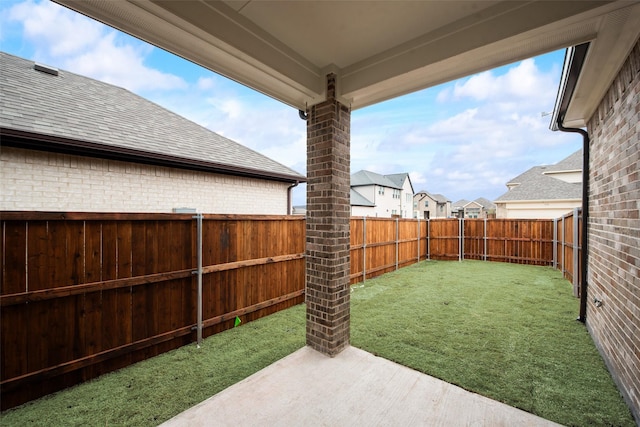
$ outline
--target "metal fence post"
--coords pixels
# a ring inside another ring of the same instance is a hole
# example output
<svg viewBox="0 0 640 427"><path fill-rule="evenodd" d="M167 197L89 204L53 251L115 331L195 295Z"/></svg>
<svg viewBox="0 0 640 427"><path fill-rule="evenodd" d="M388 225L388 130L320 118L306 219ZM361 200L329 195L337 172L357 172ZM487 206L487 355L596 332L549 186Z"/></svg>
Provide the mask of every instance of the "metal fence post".
<svg viewBox="0 0 640 427"><path fill-rule="evenodd" d="M197 346L199 349L202 342L202 334L203 322L202 318L203 314L202 291L202 277L203 271L202 262L202 245L203 237L202 239L203 227L203 214L198 214L192 218L196 218L197 230L196 232L197 236L197 269L195 273L197 276Z"/></svg>
<svg viewBox="0 0 640 427"><path fill-rule="evenodd" d="M553 268L557 270L557 236L557 227L558 219L554 217L553 222Z"/></svg>
<svg viewBox="0 0 640 427"><path fill-rule="evenodd" d="M579 296L578 287L579 266L578 263L579 258L578 249L579 230L578 223L578 208L574 208L573 213L573 267L572 282L574 289L574 296Z"/></svg>
<svg viewBox="0 0 640 427"><path fill-rule="evenodd" d="M418 221L418 233L415 235L417 236L416 239L418 243L418 262L420 262L420 218L416 218Z"/></svg>
<svg viewBox="0 0 640 427"><path fill-rule="evenodd" d="M483 234L484 244L484 261L488 260L487 259L487 219L485 216L484 221L484 230Z"/></svg>
<svg viewBox="0 0 640 427"><path fill-rule="evenodd" d="M426 245L427 243L426 252L426 256L427 260L430 260L430 219L427 219L427 224L426 229L427 233L426 240L427 240Z"/></svg>
<svg viewBox="0 0 640 427"><path fill-rule="evenodd" d="M561 260L562 268L561 270L564 277L565 271L566 273L565 262L565 215L563 215L562 218L562 237L561 242L562 240L561 249Z"/></svg>
<svg viewBox="0 0 640 427"><path fill-rule="evenodd" d="M396 218L396 239L395 237L396 242L395 267L396 270L398 270L399 250L399 218Z"/></svg>
<svg viewBox="0 0 640 427"><path fill-rule="evenodd" d="M459 219L459 261L465 260L464 259L464 217L463 217Z"/></svg>

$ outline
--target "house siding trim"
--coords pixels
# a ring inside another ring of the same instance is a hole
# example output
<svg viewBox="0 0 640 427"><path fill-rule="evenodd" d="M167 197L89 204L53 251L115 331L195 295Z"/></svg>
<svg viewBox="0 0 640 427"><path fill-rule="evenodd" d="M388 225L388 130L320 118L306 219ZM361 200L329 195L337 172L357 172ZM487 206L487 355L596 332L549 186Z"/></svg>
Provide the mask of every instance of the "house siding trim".
<svg viewBox="0 0 640 427"><path fill-rule="evenodd" d="M43 134L37 134L9 128L1 127L0 132L3 146L29 149L91 157L132 162L143 164L178 168L262 179L266 179L291 183L300 182L306 182L306 178L301 175L288 175L256 170L242 167L202 161L196 159L184 158L163 154L110 145L109 146L83 141L64 138Z"/></svg>

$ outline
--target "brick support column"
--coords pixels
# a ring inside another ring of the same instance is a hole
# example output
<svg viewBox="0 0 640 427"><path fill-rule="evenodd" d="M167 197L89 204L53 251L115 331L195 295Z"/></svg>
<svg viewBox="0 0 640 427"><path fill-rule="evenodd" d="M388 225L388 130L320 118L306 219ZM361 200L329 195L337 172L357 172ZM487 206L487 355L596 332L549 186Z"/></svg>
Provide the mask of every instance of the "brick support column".
<svg viewBox="0 0 640 427"><path fill-rule="evenodd" d="M335 76L330 74L327 78L327 100L310 108L307 124L307 205L306 231L306 341L308 345L320 352L333 357L349 345L350 307L350 289L349 285L350 259L350 109L335 100Z"/></svg>

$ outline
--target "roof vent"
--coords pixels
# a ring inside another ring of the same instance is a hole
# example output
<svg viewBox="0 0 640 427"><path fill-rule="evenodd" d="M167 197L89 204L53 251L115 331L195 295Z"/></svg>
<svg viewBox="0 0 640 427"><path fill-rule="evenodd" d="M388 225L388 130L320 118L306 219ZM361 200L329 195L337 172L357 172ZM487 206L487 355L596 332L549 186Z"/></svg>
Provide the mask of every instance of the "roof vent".
<svg viewBox="0 0 640 427"><path fill-rule="evenodd" d="M58 76L59 72L60 71L56 68L50 67L49 66L37 63L34 63L34 69L38 71L56 76Z"/></svg>

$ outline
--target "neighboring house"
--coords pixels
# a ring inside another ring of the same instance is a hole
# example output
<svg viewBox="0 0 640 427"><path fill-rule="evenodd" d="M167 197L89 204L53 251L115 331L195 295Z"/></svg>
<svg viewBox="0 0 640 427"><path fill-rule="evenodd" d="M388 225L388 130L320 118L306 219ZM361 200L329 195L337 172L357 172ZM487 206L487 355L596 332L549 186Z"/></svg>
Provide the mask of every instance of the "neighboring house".
<svg viewBox="0 0 640 427"><path fill-rule="evenodd" d="M413 218L413 189L408 173L382 175L368 171L362 170L351 175L351 216L387 217Z"/></svg>
<svg viewBox="0 0 640 427"><path fill-rule="evenodd" d="M413 198L414 204L414 213L415 217L426 219L443 218L447 218L451 216L451 201L441 194L434 194L430 193L425 190L421 190L415 194Z"/></svg>
<svg viewBox="0 0 640 427"><path fill-rule="evenodd" d="M452 204L452 217L457 218L463 218L464 216L464 206L468 205L471 201L464 199L460 199Z"/></svg>
<svg viewBox="0 0 640 427"><path fill-rule="evenodd" d="M495 200L497 218L557 218L581 206L582 188L582 150L579 150L556 164L548 166L535 166L507 183L508 191Z"/></svg>
<svg viewBox="0 0 640 427"><path fill-rule="evenodd" d="M458 218L469 218L473 219L482 218L495 218L496 206L489 200L481 197L471 201L464 199L456 201L452 206L452 216Z"/></svg>
<svg viewBox="0 0 640 427"><path fill-rule="evenodd" d="M352 188L351 187L350 192L351 216L376 216L376 208L375 204L359 193Z"/></svg>
<svg viewBox="0 0 640 427"><path fill-rule="evenodd" d="M35 66L34 62L0 52L0 130L2 149L0 155L0 177L2 184L0 210L41 211L144 212L171 212L177 208L193 208L202 213L286 214L291 211L291 189L296 183L307 181L304 176L273 160L186 119L122 88L65 71L42 66Z"/></svg>
<svg viewBox="0 0 640 427"><path fill-rule="evenodd" d="M482 206L481 211L481 218L485 218L489 219L492 218L496 218L496 210L497 208L495 204L489 200L483 197L481 197L474 200L474 202Z"/></svg>
<svg viewBox="0 0 640 427"><path fill-rule="evenodd" d="M482 218L495 218L496 206L486 198L481 197L471 201L464 199L459 200L452 204L452 217L459 218L469 218L473 219Z"/></svg>

